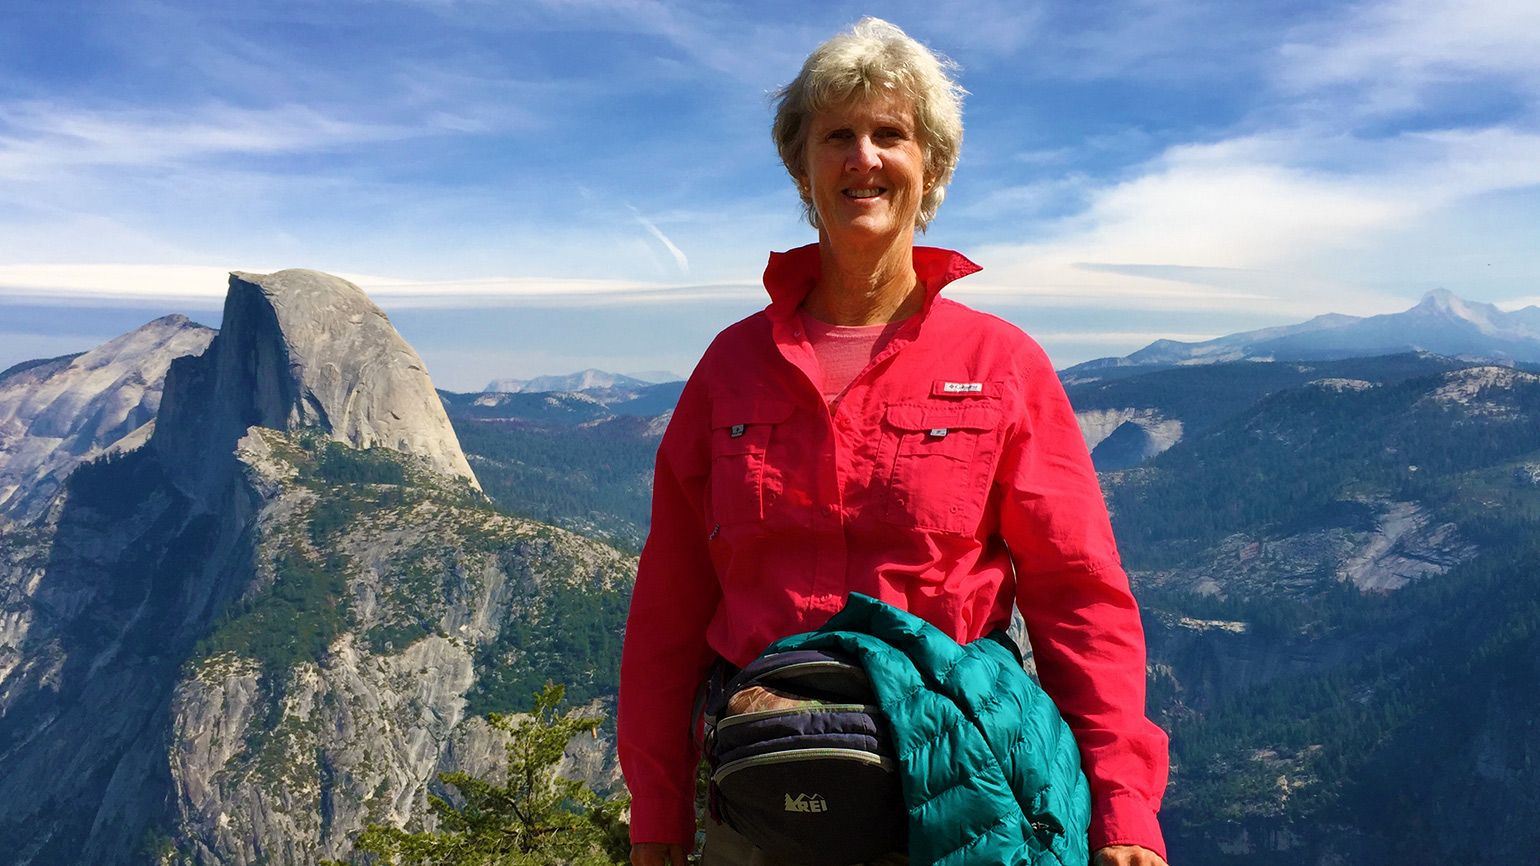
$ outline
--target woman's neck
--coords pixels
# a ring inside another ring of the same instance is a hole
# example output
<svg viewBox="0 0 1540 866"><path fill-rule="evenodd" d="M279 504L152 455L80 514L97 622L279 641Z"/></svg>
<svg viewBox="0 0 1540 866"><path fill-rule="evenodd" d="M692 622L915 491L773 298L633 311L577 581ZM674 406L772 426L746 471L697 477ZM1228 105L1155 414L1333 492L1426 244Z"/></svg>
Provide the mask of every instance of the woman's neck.
<svg viewBox="0 0 1540 866"><path fill-rule="evenodd" d="M876 248L856 248L832 243L826 233L820 233L821 272L818 282L802 304L806 312L820 321L840 325L866 325L902 320L919 311L924 299L913 266L913 234L902 235L892 243Z"/></svg>

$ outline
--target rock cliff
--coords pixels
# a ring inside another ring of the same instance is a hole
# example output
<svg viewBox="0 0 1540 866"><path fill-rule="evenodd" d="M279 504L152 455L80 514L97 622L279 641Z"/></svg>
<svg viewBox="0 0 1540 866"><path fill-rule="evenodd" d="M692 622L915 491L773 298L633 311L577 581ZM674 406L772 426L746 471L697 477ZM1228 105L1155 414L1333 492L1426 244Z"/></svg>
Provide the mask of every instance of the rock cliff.
<svg viewBox="0 0 1540 866"><path fill-rule="evenodd" d="M1183 423L1179 420L1165 417L1160 411L1153 409L1120 408L1076 411L1076 419L1088 448L1099 470L1120 469L1136 465L1167 450L1182 439Z"/></svg>
<svg viewBox="0 0 1540 866"><path fill-rule="evenodd" d="M20 522L38 516L68 475L80 463L96 457L153 420L159 408L165 376L174 357L201 354L216 333L178 314L157 319L83 354L26 365L0 373L0 514Z"/></svg>
<svg viewBox="0 0 1540 866"><path fill-rule="evenodd" d="M385 447L420 459L437 471L478 486L421 359L393 328L385 314L354 284L314 270L290 269L267 275L231 273L220 336L203 356L177 361L168 375L162 420L152 441L182 489L199 496L217 487L230 470L229 450L251 425L280 430L314 427L355 448Z"/></svg>

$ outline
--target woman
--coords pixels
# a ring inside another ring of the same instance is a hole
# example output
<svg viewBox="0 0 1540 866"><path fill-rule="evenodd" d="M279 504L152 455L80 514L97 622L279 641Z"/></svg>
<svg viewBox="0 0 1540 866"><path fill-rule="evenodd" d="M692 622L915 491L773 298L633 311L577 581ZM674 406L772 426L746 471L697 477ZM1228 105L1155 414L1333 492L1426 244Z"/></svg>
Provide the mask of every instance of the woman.
<svg viewBox="0 0 1540 866"><path fill-rule="evenodd" d="M856 590L913 612L964 644L1008 623L1014 603L1028 626L1041 681L1076 733L1093 796L1091 842L1097 864L1163 864L1163 844L1156 816L1167 773L1166 737L1144 717L1144 643L1138 613L1122 571L1096 477L1065 395L1043 351L1016 327L937 296L946 284L979 268L955 252L914 246L914 234L935 215L958 157L961 91L939 59L890 23L868 18L819 47L780 95L773 136L819 238L817 244L772 256L765 274L769 308L724 330L709 347L685 388L657 455L652 527L640 562L623 654L619 722L620 757L632 796L632 862L638 866L681 866L695 834L693 697L717 657L742 667L776 638L817 628ZM708 827L707 861L722 830Z"/></svg>

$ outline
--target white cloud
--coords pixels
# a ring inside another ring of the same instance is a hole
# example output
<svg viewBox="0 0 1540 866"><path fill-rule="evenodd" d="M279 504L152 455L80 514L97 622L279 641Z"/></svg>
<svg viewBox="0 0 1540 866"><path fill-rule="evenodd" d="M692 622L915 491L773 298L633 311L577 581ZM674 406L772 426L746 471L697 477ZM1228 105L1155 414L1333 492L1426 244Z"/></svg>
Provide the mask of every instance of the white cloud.
<svg viewBox="0 0 1540 866"><path fill-rule="evenodd" d="M679 271L685 274L689 274L689 260L685 253L653 222L645 217L635 207L629 208L637 222L647 231L649 235L662 245L672 258Z"/></svg>
<svg viewBox="0 0 1540 866"><path fill-rule="evenodd" d="M997 55L1012 55L1025 49L1033 39L1042 35L1047 25L1048 3L1023 0L927 0L916 4L899 4L891 19L901 27L913 27L912 34L928 42L926 35L934 33L967 48L972 52L982 51ZM890 13L879 9L880 17L887 17Z"/></svg>
<svg viewBox="0 0 1540 866"><path fill-rule="evenodd" d="M1342 87L1349 96L1336 104L1369 113L1418 108L1431 88L1496 75L1535 94L1540 86L1540 4L1524 0L1395 0L1353 6L1343 19L1320 22L1301 29L1296 39L1280 47L1278 82L1296 94Z"/></svg>
<svg viewBox="0 0 1540 866"><path fill-rule="evenodd" d="M1173 340L1183 342L1202 342L1224 336L1220 334L1156 332L1146 331L1033 331L1032 336L1040 342L1058 342L1091 345L1134 345L1143 346L1160 339Z"/></svg>
<svg viewBox="0 0 1540 866"><path fill-rule="evenodd" d="M704 301L758 298L759 287L751 283L685 284L596 279L524 277L501 277L433 281L341 272L336 275L355 283L379 304L395 309L470 309L501 306L574 307L644 303L696 303ZM230 268L186 265L104 264L0 264L0 296L60 303L72 301L131 300L176 302L217 301L225 296ZM256 266L233 269L254 273L271 273L278 268Z"/></svg>
<svg viewBox="0 0 1540 866"><path fill-rule="evenodd" d="M357 284L379 303L392 309L446 309L453 308L470 309L505 306L533 306L566 308L636 304L698 303L707 301L753 299L760 290L753 284L737 283L683 285L616 280L550 279L530 277L514 277L438 282L424 282L362 276L344 276Z"/></svg>
<svg viewBox="0 0 1540 866"><path fill-rule="evenodd" d="M1329 273L1318 264L1328 258L1339 263L1349 250L1381 243L1389 235L1436 223L1445 212L1479 196L1540 186L1540 134L1502 126L1407 133L1377 140L1312 125L1171 148L1146 164L1128 180L1082 191L1089 203L1081 212L1050 225L1039 242L993 247L979 253L995 262L989 280L1019 287L1027 296L1116 298L1136 308L1170 308L1188 303L1226 309L1271 310L1281 315L1308 315L1328 310L1364 314L1398 308L1399 300L1344 273ZM1419 251L1407 249L1407 268Z"/></svg>
<svg viewBox="0 0 1540 866"><path fill-rule="evenodd" d="M1254 310L1271 304L1282 311L1290 308L1275 304L1276 299L1268 295L1178 283L1161 279L1097 272L1072 262L1036 263L1030 267L1013 266L1007 257L1020 252L1014 249L992 250L986 247L978 258L998 262L978 277L972 277L946 289L948 297L985 307L1016 306L1078 310L1093 314L1102 307L1123 310L1201 311L1227 307Z"/></svg>
<svg viewBox="0 0 1540 866"><path fill-rule="evenodd" d="M178 265L106 264L17 264L0 266L0 295L61 301L68 300L129 298L162 300L215 299L224 297L228 270L214 267Z"/></svg>
<svg viewBox="0 0 1540 866"><path fill-rule="evenodd" d="M1055 208L1062 208L1066 202L1078 202L1084 198L1087 192L1095 188L1095 182L1087 175L1078 171L1018 185L1006 186L991 190L962 208L961 212L968 217L984 219L1008 215L1040 213Z"/></svg>
<svg viewBox="0 0 1540 866"><path fill-rule="evenodd" d="M432 132L422 127L349 121L331 117L309 107L293 105L264 109L244 109L212 104L195 111L164 109L90 109L33 101L0 105L0 178L32 181L38 173L89 167L162 166L210 156L259 155L323 151L370 141L393 140Z"/></svg>

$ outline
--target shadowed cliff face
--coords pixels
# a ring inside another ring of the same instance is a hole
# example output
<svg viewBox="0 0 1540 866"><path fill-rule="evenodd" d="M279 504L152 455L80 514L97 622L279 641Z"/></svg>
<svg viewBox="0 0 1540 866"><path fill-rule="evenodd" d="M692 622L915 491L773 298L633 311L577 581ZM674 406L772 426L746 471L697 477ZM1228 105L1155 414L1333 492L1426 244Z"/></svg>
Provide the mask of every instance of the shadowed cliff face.
<svg viewBox="0 0 1540 866"><path fill-rule="evenodd" d="M214 616L240 589L241 575L249 574L249 543L243 539L251 511L250 498L230 501L220 514L195 514L188 499L167 483L154 455L142 449L116 459L79 467L44 522L0 538L0 597L6 623L0 641L0 802L7 804L0 817L0 848L11 863L114 862L115 851L134 852L144 828L162 812L171 780L163 759L168 703L181 663Z"/></svg>
<svg viewBox="0 0 1540 866"><path fill-rule="evenodd" d="M234 468L230 454L246 429L254 425L281 431L315 426L354 448L384 447L417 457L437 473L460 478L479 489L421 359L393 328L384 313L353 283L319 272L292 268L269 275L231 273L221 334L202 357L179 359L169 371L159 425L152 441L180 487L198 498L218 487Z"/></svg>

